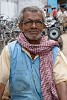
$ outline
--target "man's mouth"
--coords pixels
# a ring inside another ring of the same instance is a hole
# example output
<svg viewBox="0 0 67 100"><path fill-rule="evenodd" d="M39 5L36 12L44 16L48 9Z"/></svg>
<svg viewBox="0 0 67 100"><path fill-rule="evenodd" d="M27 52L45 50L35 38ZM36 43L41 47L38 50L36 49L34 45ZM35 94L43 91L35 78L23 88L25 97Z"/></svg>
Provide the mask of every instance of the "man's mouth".
<svg viewBox="0 0 67 100"><path fill-rule="evenodd" d="M38 33L39 33L39 31L28 31L31 33L35 33L33 34Z"/></svg>

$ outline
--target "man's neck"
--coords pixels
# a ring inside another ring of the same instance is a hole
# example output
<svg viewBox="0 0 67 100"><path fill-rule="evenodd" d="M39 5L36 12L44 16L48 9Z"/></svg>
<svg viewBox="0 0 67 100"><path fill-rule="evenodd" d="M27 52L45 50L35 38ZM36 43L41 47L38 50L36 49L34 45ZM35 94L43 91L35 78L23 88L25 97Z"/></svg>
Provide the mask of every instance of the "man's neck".
<svg viewBox="0 0 67 100"><path fill-rule="evenodd" d="M26 38L29 43L32 44L40 44L40 42L41 38L37 40L30 40L27 38Z"/></svg>

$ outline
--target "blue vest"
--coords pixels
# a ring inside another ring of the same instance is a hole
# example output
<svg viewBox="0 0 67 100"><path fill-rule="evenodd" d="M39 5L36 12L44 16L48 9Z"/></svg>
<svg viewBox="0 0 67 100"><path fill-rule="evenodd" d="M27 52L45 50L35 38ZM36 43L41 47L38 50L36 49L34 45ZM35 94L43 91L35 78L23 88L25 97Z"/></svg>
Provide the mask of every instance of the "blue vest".
<svg viewBox="0 0 67 100"><path fill-rule="evenodd" d="M22 47L17 43L19 42L16 41L9 43L9 47L10 59L10 90L11 100L43 100L42 95L41 88L40 77L39 70L40 62L40 58L38 57L34 60L33 60L21 49ZM53 51L54 59L53 63L55 63L55 62L59 49L58 47L55 47L51 50Z"/></svg>

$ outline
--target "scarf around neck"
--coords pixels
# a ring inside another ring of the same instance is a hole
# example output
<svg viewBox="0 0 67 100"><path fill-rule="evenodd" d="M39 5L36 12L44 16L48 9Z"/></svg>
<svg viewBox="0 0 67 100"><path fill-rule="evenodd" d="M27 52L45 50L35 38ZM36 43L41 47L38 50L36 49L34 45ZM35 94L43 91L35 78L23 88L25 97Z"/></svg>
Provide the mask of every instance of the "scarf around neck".
<svg viewBox="0 0 67 100"><path fill-rule="evenodd" d="M47 40L45 36L42 36L41 39L40 44L30 44L27 40L22 33L21 33L18 38L19 39L17 39L19 43L23 48L27 49L30 53L34 54L38 54L40 57L40 72L41 86L43 96L44 100L57 100L58 97L57 94L55 86L54 78L53 71L53 58L52 49L53 47L58 45L58 43L53 40Z"/></svg>

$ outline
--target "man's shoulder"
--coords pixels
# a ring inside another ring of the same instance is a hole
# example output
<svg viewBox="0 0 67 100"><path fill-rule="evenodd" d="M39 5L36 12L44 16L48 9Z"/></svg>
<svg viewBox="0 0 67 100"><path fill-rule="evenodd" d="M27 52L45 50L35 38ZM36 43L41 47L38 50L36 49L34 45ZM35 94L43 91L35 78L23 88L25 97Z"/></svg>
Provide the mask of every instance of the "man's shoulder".
<svg viewBox="0 0 67 100"><path fill-rule="evenodd" d="M53 62L54 64L58 55L59 50L60 51L59 47L56 46L52 48L53 58L54 58Z"/></svg>
<svg viewBox="0 0 67 100"><path fill-rule="evenodd" d="M52 51L53 55L57 55L60 50L59 47L56 46L52 48Z"/></svg>
<svg viewBox="0 0 67 100"><path fill-rule="evenodd" d="M10 53L13 52L14 52L18 49L17 48L21 47L20 46L17 40L16 40L14 41L13 41L9 43L8 44L8 48Z"/></svg>
<svg viewBox="0 0 67 100"><path fill-rule="evenodd" d="M55 52L60 50L58 46L54 46L52 49L52 51L56 51Z"/></svg>
<svg viewBox="0 0 67 100"><path fill-rule="evenodd" d="M17 43L17 40L15 40L9 43L8 44L8 45L12 45Z"/></svg>
<svg viewBox="0 0 67 100"><path fill-rule="evenodd" d="M8 48L13 48L17 45L15 44L19 44L18 43L17 40L13 41L9 43L8 44Z"/></svg>

